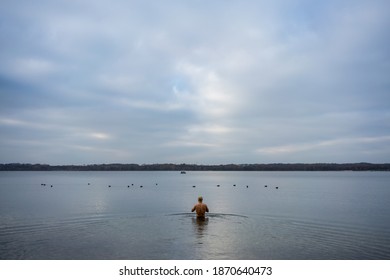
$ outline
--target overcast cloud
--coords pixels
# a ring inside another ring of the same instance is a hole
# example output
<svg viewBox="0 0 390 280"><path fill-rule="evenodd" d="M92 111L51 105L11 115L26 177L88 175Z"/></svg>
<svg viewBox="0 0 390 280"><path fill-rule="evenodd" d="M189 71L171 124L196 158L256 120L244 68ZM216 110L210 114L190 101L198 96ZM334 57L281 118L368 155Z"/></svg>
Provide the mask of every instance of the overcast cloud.
<svg viewBox="0 0 390 280"><path fill-rule="evenodd" d="M43 0L35 1L1 1L0 20L0 163L18 162L60 164L119 163L186 163L209 164L290 162L390 162L390 2L385 0L267 1L208 1L204 0L184 1L109 1L99 0L55 1Z"/></svg>

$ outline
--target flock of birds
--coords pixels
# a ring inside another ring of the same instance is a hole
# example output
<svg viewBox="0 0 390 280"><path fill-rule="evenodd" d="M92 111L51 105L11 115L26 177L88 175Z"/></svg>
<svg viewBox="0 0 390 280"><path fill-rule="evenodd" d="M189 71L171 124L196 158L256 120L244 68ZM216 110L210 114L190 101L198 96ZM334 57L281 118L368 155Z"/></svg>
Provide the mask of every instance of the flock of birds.
<svg viewBox="0 0 390 280"><path fill-rule="evenodd" d="M133 187L135 185L133 184L130 185L132 186L128 185L127 184L127 188ZM46 186L46 183L41 183L41 186ZM215 185L218 187L221 187L221 185L219 184ZM108 184L108 188L110 188L113 186L109 185ZM143 185L140 185L139 188L143 188ZM196 188L196 185L191 186L194 188ZM155 183L155 186L158 186L158 183ZM236 184L233 184L233 187L236 187ZM249 185L246 185L246 188L249 188ZM267 185L263 186L266 188L269 186ZM50 187L53 188L53 186L51 183ZM279 187L275 187L275 189L279 189ZM91 185L89 182L88 185Z"/></svg>

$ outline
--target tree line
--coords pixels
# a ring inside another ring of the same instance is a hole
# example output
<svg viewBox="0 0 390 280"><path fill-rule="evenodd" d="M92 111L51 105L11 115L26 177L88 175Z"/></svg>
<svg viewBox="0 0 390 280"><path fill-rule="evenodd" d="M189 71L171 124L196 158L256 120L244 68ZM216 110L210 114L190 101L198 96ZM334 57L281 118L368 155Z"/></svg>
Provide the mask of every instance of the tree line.
<svg viewBox="0 0 390 280"><path fill-rule="evenodd" d="M361 162L363 163L281 163L259 164L230 164L210 165L188 164L174 164L170 163L160 164L123 164L119 163L105 164L75 165L58 165L40 164L16 163L0 164L0 171L390 171L390 163L377 164Z"/></svg>

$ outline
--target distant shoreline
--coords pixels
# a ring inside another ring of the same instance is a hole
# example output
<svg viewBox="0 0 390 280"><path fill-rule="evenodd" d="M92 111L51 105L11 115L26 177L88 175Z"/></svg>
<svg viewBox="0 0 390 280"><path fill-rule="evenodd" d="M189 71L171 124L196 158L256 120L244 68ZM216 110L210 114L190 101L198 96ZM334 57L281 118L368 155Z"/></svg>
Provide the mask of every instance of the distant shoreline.
<svg viewBox="0 0 390 280"><path fill-rule="evenodd" d="M231 164L209 165L187 164L118 164L120 163L104 164L74 165L54 165L42 164L16 163L0 164L0 171L390 171L390 163L377 164L361 162L363 163L281 163L259 164Z"/></svg>

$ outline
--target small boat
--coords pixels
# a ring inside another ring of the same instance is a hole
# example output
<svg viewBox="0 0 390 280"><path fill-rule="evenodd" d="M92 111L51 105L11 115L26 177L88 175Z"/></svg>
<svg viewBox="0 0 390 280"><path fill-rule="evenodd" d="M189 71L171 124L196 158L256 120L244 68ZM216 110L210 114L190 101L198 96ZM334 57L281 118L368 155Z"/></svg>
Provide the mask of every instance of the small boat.
<svg viewBox="0 0 390 280"><path fill-rule="evenodd" d="M181 171L181 174L186 174L186 171Z"/></svg>

